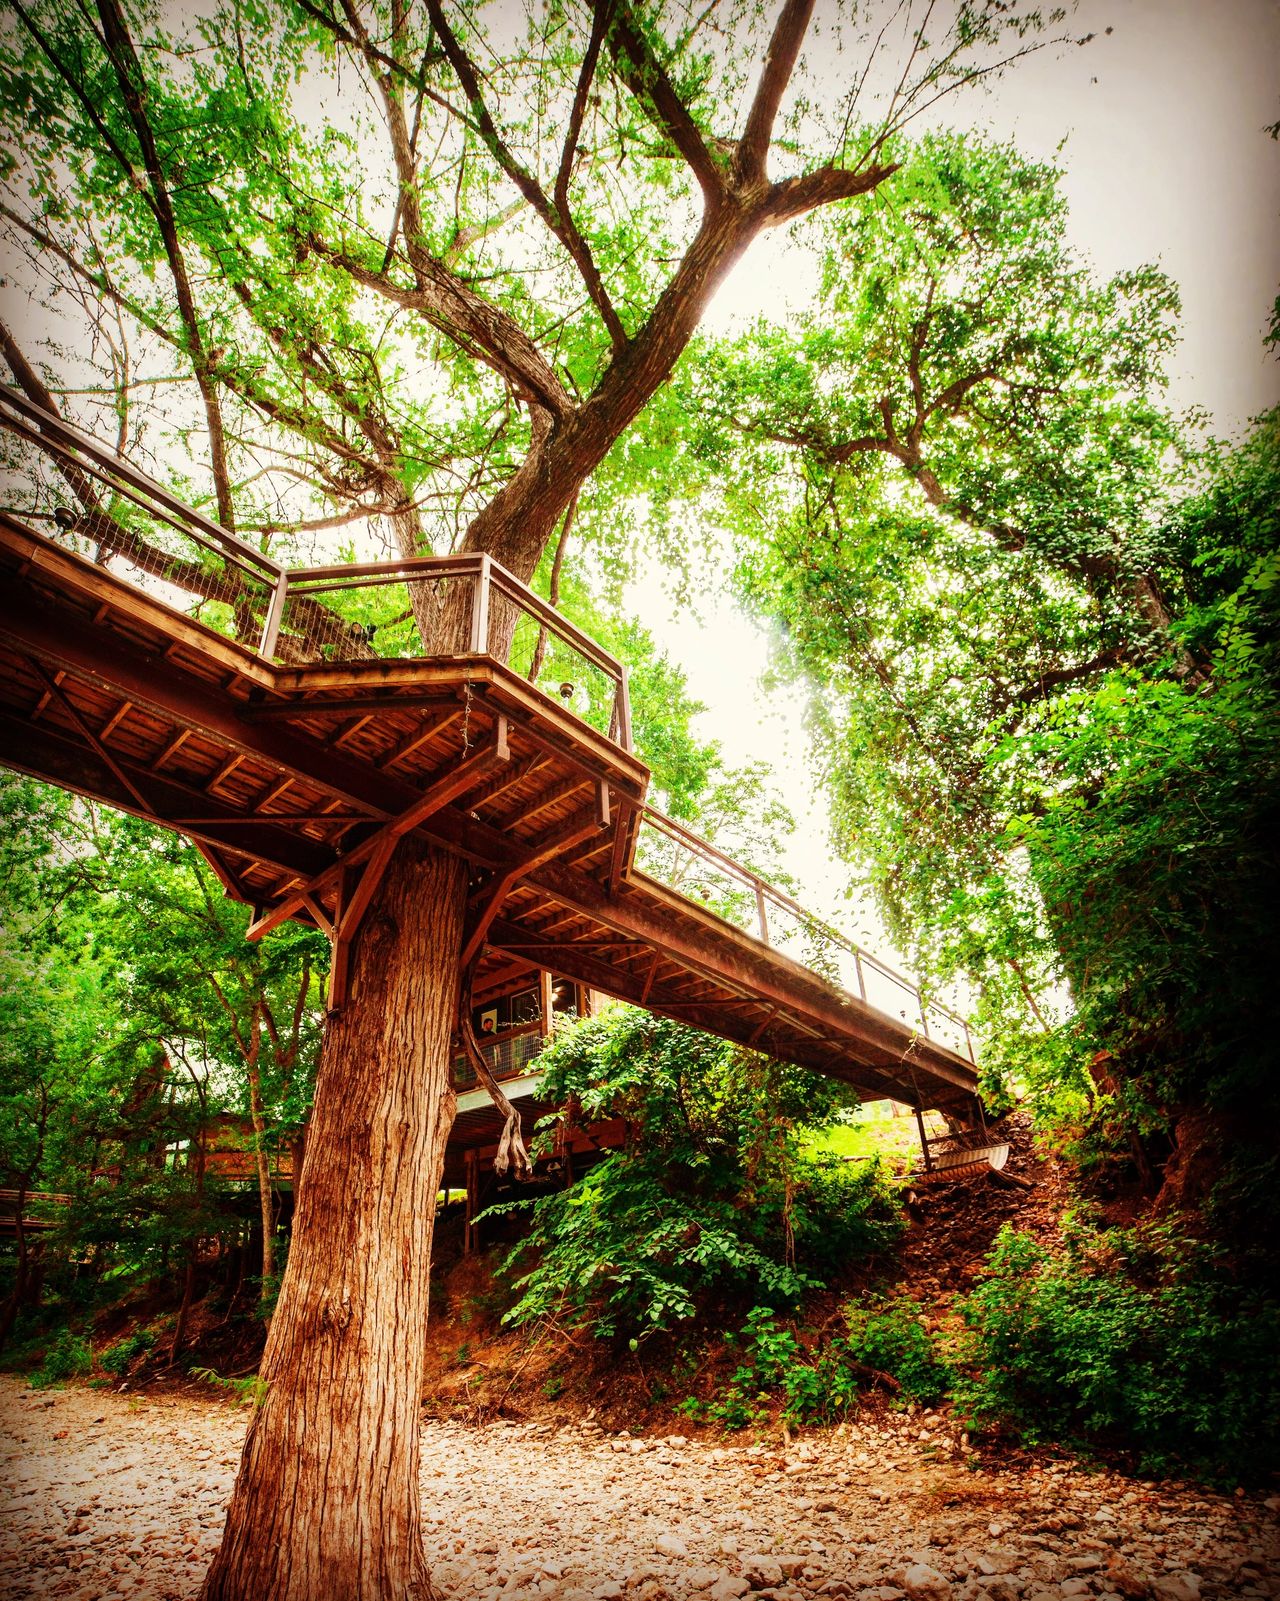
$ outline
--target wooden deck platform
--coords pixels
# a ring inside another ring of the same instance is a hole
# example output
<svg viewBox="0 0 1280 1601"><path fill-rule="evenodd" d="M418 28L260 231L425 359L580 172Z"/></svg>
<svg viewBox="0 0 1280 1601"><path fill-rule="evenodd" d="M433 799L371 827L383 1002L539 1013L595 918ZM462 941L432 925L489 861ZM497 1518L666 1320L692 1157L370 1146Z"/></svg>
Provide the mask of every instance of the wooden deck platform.
<svg viewBox="0 0 1280 1601"><path fill-rule="evenodd" d="M256 907L258 933L292 915L337 934L360 910L360 870L411 832L467 860L472 876L471 944L479 955L476 992L536 967L850 1083L867 1099L888 1097L971 1121L976 1111L976 1069L968 1057L936 1036L960 1022L900 980L905 1016L881 1009L806 966L769 937L768 918L784 908L803 932L802 912L743 869L736 870L759 915L754 934L645 872L636 861L640 831L663 824L646 811L647 769L626 745L625 690L606 729L593 727L573 706L482 651L424 659L318 659L290 665L179 611L162 580L147 586L59 543L19 517L0 515L0 762L182 832L197 842L229 894ZM700 844L678 830L659 837L687 851Z"/></svg>

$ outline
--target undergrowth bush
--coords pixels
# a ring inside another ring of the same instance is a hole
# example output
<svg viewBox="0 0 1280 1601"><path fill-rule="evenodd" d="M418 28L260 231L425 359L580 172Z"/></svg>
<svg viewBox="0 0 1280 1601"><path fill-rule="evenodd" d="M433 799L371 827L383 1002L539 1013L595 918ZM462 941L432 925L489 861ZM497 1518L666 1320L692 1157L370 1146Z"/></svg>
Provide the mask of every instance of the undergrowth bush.
<svg viewBox="0 0 1280 1601"><path fill-rule="evenodd" d="M45 1388L88 1374L92 1367L92 1352L88 1341L64 1328L45 1349L41 1363L29 1376L29 1384L35 1388Z"/></svg>
<svg viewBox="0 0 1280 1601"><path fill-rule="evenodd" d="M770 1307L753 1307L736 1339L743 1356L735 1371L707 1402L690 1399L682 1408L688 1415L737 1429L765 1423L775 1405L787 1424L831 1424L843 1420L857 1403L860 1390L885 1373L898 1382L902 1397L931 1405L945 1395L951 1375L921 1321L916 1303L899 1303L874 1312L852 1304L845 1309L845 1330L808 1335L779 1320Z"/></svg>
<svg viewBox="0 0 1280 1601"><path fill-rule="evenodd" d="M938 1344L922 1323L919 1303L898 1300L875 1310L851 1304L846 1310L847 1334L843 1343L849 1356L867 1368L889 1375L898 1383L902 1396L930 1406L942 1399L950 1388L951 1372Z"/></svg>
<svg viewBox="0 0 1280 1601"><path fill-rule="evenodd" d="M961 1307L968 1327L956 1388L957 1405L978 1430L1012 1426L1028 1442L1094 1443L1130 1452L1141 1472L1164 1472L1181 1466L1226 1483L1275 1468L1280 1457L1280 1374L1274 1356L1280 1341L1280 1305L1257 1294L1241 1297L1222 1266L1204 1247L1169 1225L1106 1231L1079 1222L1055 1252L1008 1227L999 1236L984 1279Z"/></svg>
<svg viewBox="0 0 1280 1601"><path fill-rule="evenodd" d="M811 1073L752 1054L675 1023L621 1007L563 1031L542 1056L547 1098L575 1104L583 1121L621 1117L632 1132L627 1145L598 1162L573 1188L525 1203L532 1213L530 1234L506 1259L519 1296L504 1321L519 1326L548 1320L637 1343L654 1332L670 1330L720 1301L790 1308L844 1261L891 1246L902 1227L899 1201L877 1163L852 1166L804 1154L804 1131L831 1119L848 1101L847 1091Z"/></svg>
<svg viewBox="0 0 1280 1601"><path fill-rule="evenodd" d="M136 1358L154 1348L156 1336L152 1330L143 1327L102 1351L97 1357L98 1367L117 1377L125 1377Z"/></svg>

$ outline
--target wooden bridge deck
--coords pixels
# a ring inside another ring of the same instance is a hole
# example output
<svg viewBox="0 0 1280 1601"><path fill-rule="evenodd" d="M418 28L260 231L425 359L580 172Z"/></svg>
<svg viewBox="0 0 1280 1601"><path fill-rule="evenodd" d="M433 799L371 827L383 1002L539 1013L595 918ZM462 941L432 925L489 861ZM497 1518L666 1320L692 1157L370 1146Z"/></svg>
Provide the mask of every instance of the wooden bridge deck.
<svg viewBox="0 0 1280 1601"><path fill-rule="evenodd" d="M850 1083L866 1099L889 1098L970 1120L976 1109L975 1065L929 1029L923 1006L910 1018L880 1009L640 869L636 838L646 823L647 768L625 745L625 719L604 733L497 659L478 653L420 659L275 661L175 609L161 584L150 593L7 514L0 516L0 762L179 831L196 840L229 894L256 907L261 931L291 915L335 932L361 896L354 869L411 832L466 859L472 874L471 938L479 956L476 992L537 967ZM759 901L763 932L766 886L742 873Z"/></svg>

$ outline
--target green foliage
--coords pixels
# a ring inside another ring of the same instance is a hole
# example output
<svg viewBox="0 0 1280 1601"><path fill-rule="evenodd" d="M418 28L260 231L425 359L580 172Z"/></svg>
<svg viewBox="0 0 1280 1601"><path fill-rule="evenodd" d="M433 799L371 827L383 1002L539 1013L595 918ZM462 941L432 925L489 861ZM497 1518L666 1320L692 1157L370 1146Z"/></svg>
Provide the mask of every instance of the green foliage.
<svg viewBox="0 0 1280 1601"><path fill-rule="evenodd" d="M33 1388L45 1388L61 1384L71 1379L88 1375L92 1369L92 1352L89 1342L69 1329L62 1329L45 1349L40 1364L27 1378Z"/></svg>
<svg viewBox="0 0 1280 1601"><path fill-rule="evenodd" d="M839 1340L807 1347L792 1327L779 1323L770 1307L753 1306L739 1335L745 1358L706 1409L707 1416L732 1430L760 1423L766 1420L771 1402L777 1399L784 1421L792 1424L840 1421L857 1400L857 1378L846 1364Z"/></svg>
<svg viewBox="0 0 1280 1601"><path fill-rule="evenodd" d="M67 1195L70 1203L45 1210L55 1227L43 1235L44 1284L55 1302L121 1292L121 1279L161 1277L192 1253L201 1239L239 1235L243 1226L224 1185L205 1171L203 1154L222 1115L245 1116L256 1099L275 1138L287 1138L304 1117L319 1040L319 999L325 952L319 937L291 929L281 941L253 947L244 940L246 910L229 902L192 847L130 818L100 810L13 775L0 775L0 1099L0 1178L6 1186ZM19 1305L28 1290L19 1271L13 1287Z"/></svg>
<svg viewBox="0 0 1280 1601"><path fill-rule="evenodd" d="M188 1371L192 1377L226 1393L239 1405L257 1408L265 1402L270 1387L268 1382L256 1374L239 1377L224 1377L208 1367L192 1366Z"/></svg>
<svg viewBox="0 0 1280 1601"><path fill-rule="evenodd" d="M1280 1427L1280 1386L1274 1356L1280 1333L1280 1304L1256 1293L1242 1292L1206 1250L1168 1225L1131 1230L1097 1230L1081 1225L1068 1235L1064 1249L1057 1253L1007 1228L998 1239L985 1278L962 1307L970 1331L956 1388L956 1404L980 1430L1011 1426L1031 1442L1096 1443L1130 1452L1143 1472L1169 1471L1183 1465L1228 1483L1275 1469Z"/></svg>
<svg viewBox="0 0 1280 1601"><path fill-rule="evenodd" d="M852 1303L845 1309L846 1327L841 1333L807 1336L777 1318L771 1308L758 1306L751 1309L737 1338L743 1349L743 1360L708 1403L695 1402L685 1410L735 1429L762 1424L776 1405L784 1422L791 1424L829 1424L841 1421L857 1403L861 1388L879 1372L897 1380L905 1397L928 1405L938 1402L949 1389L950 1373L912 1303L895 1302L875 1312Z"/></svg>
<svg viewBox="0 0 1280 1601"><path fill-rule="evenodd" d="M933 1406L949 1391L951 1375L937 1344L924 1325L919 1304L900 1299L875 1310L853 1304L846 1308L846 1350L859 1363L895 1378L906 1398Z"/></svg>
<svg viewBox="0 0 1280 1601"><path fill-rule="evenodd" d="M633 1134L625 1149L605 1156L572 1189L530 1202L532 1230L508 1262L532 1255L534 1263L516 1282L521 1295L506 1320L520 1326L547 1319L588 1327L596 1336L638 1339L675 1327L724 1297L792 1307L819 1278L855 1256L887 1248L901 1227L899 1212L877 1165L853 1167L805 1157L799 1125L832 1117L844 1098L835 1086L807 1072L738 1050L686 1027L619 1008L560 1033L544 1055L544 1094L558 1101L573 1100L585 1120L623 1117Z"/></svg>
<svg viewBox="0 0 1280 1601"><path fill-rule="evenodd" d="M97 1366L116 1377L124 1377L136 1359L151 1350L156 1342L156 1336L151 1329L142 1326L130 1335L98 1353L96 1360Z"/></svg>
<svg viewBox="0 0 1280 1601"><path fill-rule="evenodd" d="M516 1251L538 1253L536 1266L515 1282L523 1294L503 1319L517 1327L549 1319L572 1326L587 1325L596 1337L627 1336L636 1340L694 1317L701 1298L712 1291L750 1295L762 1290L792 1305L816 1282L752 1242L749 1236L758 1230L728 1200L704 1193L687 1200L675 1195L643 1165L611 1152L569 1191L530 1202L534 1215L531 1235Z"/></svg>

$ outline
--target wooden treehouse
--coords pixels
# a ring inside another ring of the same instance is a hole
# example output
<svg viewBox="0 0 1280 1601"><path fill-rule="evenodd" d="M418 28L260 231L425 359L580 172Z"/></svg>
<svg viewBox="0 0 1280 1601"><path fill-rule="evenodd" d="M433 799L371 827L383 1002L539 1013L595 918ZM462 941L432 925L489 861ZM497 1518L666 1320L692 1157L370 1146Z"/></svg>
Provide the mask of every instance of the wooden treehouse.
<svg viewBox="0 0 1280 1601"><path fill-rule="evenodd" d="M344 1001L349 943L398 839L413 833L466 860L472 880L463 965L473 963L473 1019L480 1033L490 1011L494 1039L479 1041L490 1067L530 1109L537 1100L533 1060L562 993L579 1010L594 990L848 1082L866 1100L889 1098L970 1126L980 1118L973 1054L964 1021L760 878L645 803L649 772L631 747L626 668L490 558L474 555L287 570L182 503L136 468L12 390L0 389L8 484L0 524L0 763L183 832L197 844L229 895L254 907L251 939L292 918L321 927L333 943L331 1007ZM448 1162L449 1183L458 1183L501 1126L484 1093L463 1082ZM419 622L444 615L462 619L453 649L423 656ZM513 641L498 660L489 647L494 639Z"/></svg>

